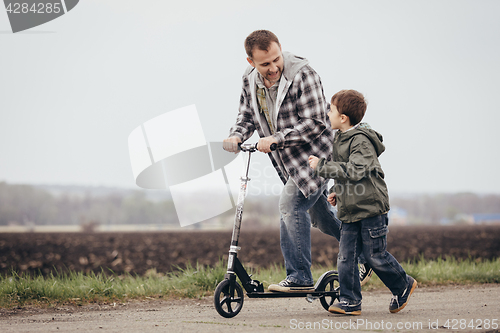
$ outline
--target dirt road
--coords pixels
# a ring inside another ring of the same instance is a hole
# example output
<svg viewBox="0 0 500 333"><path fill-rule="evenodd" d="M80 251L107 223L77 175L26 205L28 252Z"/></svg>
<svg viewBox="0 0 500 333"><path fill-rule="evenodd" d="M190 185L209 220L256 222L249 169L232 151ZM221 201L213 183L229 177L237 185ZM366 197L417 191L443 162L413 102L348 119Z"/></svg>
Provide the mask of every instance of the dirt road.
<svg viewBox="0 0 500 333"><path fill-rule="evenodd" d="M398 314L389 314L388 307L391 296L387 290L383 289L364 293L362 316L351 316L333 315L324 310L318 300L311 304L301 298L279 299L253 299L245 298L243 308L237 316L231 319L221 318L212 305L213 297L200 300L161 301L157 300L110 305L92 305L81 307L61 307L53 309L26 309L0 310L0 332L182 332L245 332L332 331L423 332L499 332L500 318L500 285L485 285L432 287L417 288L408 306Z"/></svg>

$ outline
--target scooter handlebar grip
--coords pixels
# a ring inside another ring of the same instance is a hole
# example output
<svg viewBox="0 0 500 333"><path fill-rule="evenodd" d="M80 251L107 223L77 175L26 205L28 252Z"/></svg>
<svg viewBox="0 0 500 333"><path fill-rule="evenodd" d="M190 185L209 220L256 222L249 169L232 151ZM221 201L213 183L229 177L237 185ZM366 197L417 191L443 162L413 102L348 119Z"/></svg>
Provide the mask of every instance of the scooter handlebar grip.
<svg viewBox="0 0 500 333"><path fill-rule="evenodd" d="M275 151L277 148L277 144L276 143L272 143L270 147L271 151Z"/></svg>

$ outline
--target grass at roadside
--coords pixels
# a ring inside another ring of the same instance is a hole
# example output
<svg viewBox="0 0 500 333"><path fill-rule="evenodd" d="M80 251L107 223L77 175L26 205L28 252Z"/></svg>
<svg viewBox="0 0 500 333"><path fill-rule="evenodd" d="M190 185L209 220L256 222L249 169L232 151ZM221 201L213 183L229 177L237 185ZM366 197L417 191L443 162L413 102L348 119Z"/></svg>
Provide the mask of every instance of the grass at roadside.
<svg viewBox="0 0 500 333"><path fill-rule="evenodd" d="M161 274L151 270L144 276L134 276L130 275L120 276L114 274L94 273L85 274L72 272L55 274L48 276L31 276L14 272L6 276L0 276L0 307L7 308L29 305L85 304L95 302L105 303L122 302L128 299L161 298L197 298L212 294L216 286L224 277L226 269L225 263L221 261L213 267L209 267L198 265L194 266L188 265L187 269L179 269L173 273ZM429 261L422 259L415 263L403 263L406 272L418 280L420 285L473 284L478 283L500 283L500 258L495 260L487 261L468 259L459 261L452 258ZM281 265L265 269L250 270L248 271L266 287L271 283L278 282L285 277L285 270ZM371 289L384 286L375 274L370 281L364 288ZM315 280L329 268L315 266L312 270Z"/></svg>
<svg viewBox="0 0 500 333"><path fill-rule="evenodd" d="M495 283L500 283L500 258L485 261L478 259L457 260L453 258L445 258L447 259L437 258L439 259L429 261L422 259L414 263L401 263L406 272L417 280L420 285L437 285L460 284L472 284ZM380 279L374 273L366 287L369 288L375 288L384 286Z"/></svg>

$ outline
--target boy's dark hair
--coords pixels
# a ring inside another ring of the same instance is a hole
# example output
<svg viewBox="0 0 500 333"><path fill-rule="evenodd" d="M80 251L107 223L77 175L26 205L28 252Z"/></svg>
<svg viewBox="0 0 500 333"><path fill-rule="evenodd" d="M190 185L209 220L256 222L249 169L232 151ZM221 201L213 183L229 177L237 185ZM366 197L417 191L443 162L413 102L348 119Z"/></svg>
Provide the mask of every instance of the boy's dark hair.
<svg viewBox="0 0 500 333"><path fill-rule="evenodd" d="M351 125L356 125L361 122L365 114L367 108L367 104L365 100L363 95L357 91L353 90L342 90L333 95L331 100L331 104L335 105L339 113L348 116Z"/></svg>
<svg viewBox="0 0 500 333"><path fill-rule="evenodd" d="M256 30L249 35L245 40L245 49L248 56L251 60L253 55L253 51L255 47L263 51L267 51L269 49L272 42L276 42L279 46L280 45L279 41L276 35L270 31L266 30Z"/></svg>

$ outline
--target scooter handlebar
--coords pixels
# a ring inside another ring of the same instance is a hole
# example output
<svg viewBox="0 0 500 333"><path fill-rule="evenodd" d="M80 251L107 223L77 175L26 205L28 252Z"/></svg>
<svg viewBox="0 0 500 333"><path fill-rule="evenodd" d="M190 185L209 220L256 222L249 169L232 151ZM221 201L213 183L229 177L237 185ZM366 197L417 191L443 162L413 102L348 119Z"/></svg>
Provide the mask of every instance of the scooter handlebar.
<svg viewBox="0 0 500 333"><path fill-rule="evenodd" d="M257 147L258 143L247 144L239 143L238 145L240 150L245 152L248 151L253 152L257 150ZM276 143L272 143L270 147L271 151L275 151L277 149L277 145Z"/></svg>

